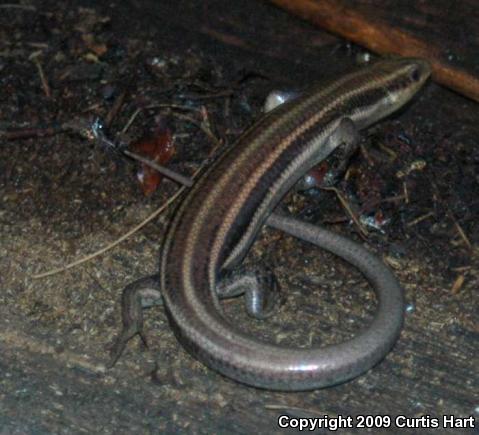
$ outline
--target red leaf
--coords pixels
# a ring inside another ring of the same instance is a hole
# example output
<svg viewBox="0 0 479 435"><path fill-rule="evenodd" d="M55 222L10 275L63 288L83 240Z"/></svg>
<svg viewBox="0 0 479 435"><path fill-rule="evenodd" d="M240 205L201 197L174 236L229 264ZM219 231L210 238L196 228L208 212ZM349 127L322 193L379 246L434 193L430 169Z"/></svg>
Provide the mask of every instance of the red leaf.
<svg viewBox="0 0 479 435"><path fill-rule="evenodd" d="M169 161L174 154L175 149L170 129L160 123L153 135L146 136L138 140L131 146L132 151L145 157L159 164L164 165ZM157 188L163 177L159 172L142 163L136 174L144 195L148 195L154 192Z"/></svg>

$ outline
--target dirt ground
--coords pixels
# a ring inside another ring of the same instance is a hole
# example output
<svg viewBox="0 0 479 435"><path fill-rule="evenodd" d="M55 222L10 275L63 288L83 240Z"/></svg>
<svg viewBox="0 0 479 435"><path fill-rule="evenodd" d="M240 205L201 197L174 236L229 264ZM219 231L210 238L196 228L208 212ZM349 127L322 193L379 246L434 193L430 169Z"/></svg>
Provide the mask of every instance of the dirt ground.
<svg viewBox="0 0 479 435"><path fill-rule="evenodd" d="M133 339L115 368L107 371L108 349L120 329L120 293L126 283L156 271L161 240L171 209L115 248L89 262L45 278L35 279L33 275L63 266L113 242L166 202L179 187L172 181L163 180L152 194L145 196L136 176L137 166L116 148L84 136L79 128L101 118L107 136L116 143L131 144L158 134L159 123L172 131L175 153L168 167L188 175L211 160L261 114L262 101L271 89L294 89L344 72L368 57L361 49L311 27L266 3L243 0L234 8L221 1L138 2L104 3L72 0L66 7L50 0L31 2L29 6L0 8L0 434L99 433L278 433L278 416L366 415L479 417L479 299L477 291L479 283L479 105L430 82L417 98L400 113L363 132L361 146L337 187L368 233L362 237L334 192L319 189L309 194L290 193L282 206L301 218L327 227L364 243L393 268L405 290L408 304L405 328L397 345L381 364L357 379L335 387L303 393L278 393L242 386L217 374L190 357L176 341L161 306L145 312L149 350ZM288 301L278 315L264 322L253 321L245 314L241 300L225 302L226 313L249 332L270 341L300 345L327 344L345 340L366 324L374 311L375 300L365 280L346 263L276 231L265 229L245 261L265 263L274 269ZM443 429L442 433L473 433L465 429ZM361 432L386 433L386 429L365 429ZM417 433L413 428L400 433Z"/></svg>

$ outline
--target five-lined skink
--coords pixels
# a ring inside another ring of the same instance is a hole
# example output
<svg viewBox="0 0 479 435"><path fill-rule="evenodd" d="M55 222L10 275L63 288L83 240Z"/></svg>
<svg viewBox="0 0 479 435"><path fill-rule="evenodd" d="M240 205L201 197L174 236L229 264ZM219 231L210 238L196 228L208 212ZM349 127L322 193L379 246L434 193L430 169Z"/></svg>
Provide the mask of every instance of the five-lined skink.
<svg viewBox="0 0 479 435"><path fill-rule="evenodd" d="M421 59L391 59L381 61L311 90L271 111L244 133L237 143L229 149L200 176L181 202L168 229L161 251L159 285L169 318L179 339L191 353L210 367L240 382L262 388L281 390L306 390L332 385L352 378L367 370L384 357L399 336L403 317L403 298L402 291L394 276L383 263L358 244L311 225L272 213L279 200L307 170L325 158L341 144L355 142L358 130L366 128L395 111L411 99L422 86L430 74L430 66ZM331 250L359 268L373 284L379 300L379 308L371 326L347 342L322 348L299 349L265 343L243 333L223 316L215 288L221 271L233 268L240 263L264 223ZM130 296L141 291L133 286L129 290ZM124 332L121 346L126 342Z"/></svg>

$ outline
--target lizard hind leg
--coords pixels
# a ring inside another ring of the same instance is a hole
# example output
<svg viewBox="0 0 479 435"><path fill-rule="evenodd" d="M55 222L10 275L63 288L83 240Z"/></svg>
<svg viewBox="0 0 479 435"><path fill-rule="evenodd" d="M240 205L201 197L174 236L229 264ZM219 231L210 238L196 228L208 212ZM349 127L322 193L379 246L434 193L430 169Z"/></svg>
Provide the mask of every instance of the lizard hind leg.
<svg viewBox="0 0 479 435"><path fill-rule="evenodd" d="M252 269L241 266L232 272L226 272L216 287L216 291L219 298L229 298L239 296L244 294L247 313L257 319L265 319L273 314L282 301L278 283L273 273L269 269L256 267ZM110 360L106 368L112 368L121 356L127 344L137 333L146 347L148 346L143 323L143 309L157 305L163 304L158 274L136 280L125 287L122 294L122 318L123 328L110 350Z"/></svg>
<svg viewBox="0 0 479 435"><path fill-rule="evenodd" d="M222 299L244 295L245 299L245 307L248 314L252 317L258 319L264 319L269 317L275 313L277 309L284 301L281 293L279 284L274 274L270 269L263 267L258 267L250 268L241 266L232 271L224 272L216 287L216 292L219 298Z"/></svg>
<svg viewBox="0 0 479 435"><path fill-rule="evenodd" d="M117 338L110 351L110 360L106 367L112 368L117 362L124 350L129 340L138 334L146 348L148 346L143 324L143 308L159 305L163 304L160 288L160 284L158 275L154 275L139 279L127 285L124 289L122 295L122 319L123 327L121 333Z"/></svg>

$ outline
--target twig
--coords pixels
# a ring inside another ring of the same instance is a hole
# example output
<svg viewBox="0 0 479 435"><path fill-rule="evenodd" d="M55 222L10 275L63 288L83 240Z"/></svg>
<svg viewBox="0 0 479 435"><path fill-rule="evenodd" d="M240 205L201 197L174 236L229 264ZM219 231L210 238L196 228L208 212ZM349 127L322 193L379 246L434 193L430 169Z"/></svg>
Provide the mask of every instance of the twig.
<svg viewBox="0 0 479 435"><path fill-rule="evenodd" d="M159 108L174 109L187 111L194 112L199 112L200 110L192 107L175 104L169 103L162 104L155 104L140 108L136 109L127 122L121 131L121 134L125 134L138 115L144 110L156 109Z"/></svg>
<svg viewBox="0 0 479 435"><path fill-rule="evenodd" d="M342 194L337 188L333 187L322 187L321 189L335 192L341 204L346 211L357 227L360 233L363 237L367 238L369 234L368 232L361 223L349 205L347 201Z"/></svg>
<svg viewBox="0 0 479 435"><path fill-rule="evenodd" d="M149 166L156 170L167 177L187 187L191 187L193 185L193 181L191 178L184 176L161 165L155 162L136 153L132 152L128 150L124 150L123 153L128 156Z"/></svg>
<svg viewBox="0 0 479 435"><path fill-rule="evenodd" d="M437 185L433 180L429 180L440 203L444 206L446 214L452 221L457 231L468 249L472 252L474 249L472 244L464 231L455 217L448 204L442 197L439 190Z"/></svg>
<svg viewBox="0 0 479 435"><path fill-rule="evenodd" d="M203 123L198 121L195 119L187 115L178 113L173 113L172 115L180 119L182 119L191 123L195 125L205 133L205 135L209 137L211 141L213 141L215 145L214 148L215 149L220 146L221 146L221 142L213 133L210 128Z"/></svg>
<svg viewBox="0 0 479 435"><path fill-rule="evenodd" d="M407 184L404 180L403 185L403 192L405 200L405 203L408 204L409 202L409 195L408 191Z"/></svg>
<svg viewBox="0 0 479 435"><path fill-rule="evenodd" d="M430 212L426 214L421 216L406 224L407 227L411 227L416 225L421 222L433 216L434 216L434 212Z"/></svg>
<svg viewBox="0 0 479 435"><path fill-rule="evenodd" d="M97 102L96 102L92 104L83 109L82 109L80 113L86 113L95 111L101 107L102 107L103 103Z"/></svg>
<svg viewBox="0 0 479 435"><path fill-rule="evenodd" d="M456 294L459 293L460 290L463 285L465 280L465 276L462 274L458 276L453 284L451 291L452 294Z"/></svg>
<svg viewBox="0 0 479 435"><path fill-rule="evenodd" d="M0 4L0 8L5 9L20 9L30 11L35 11L37 10L36 7L35 7L31 5L11 4L2 4L1 6Z"/></svg>
<svg viewBox="0 0 479 435"><path fill-rule="evenodd" d="M9 130L5 131L0 130L0 138L3 138L7 140L14 140L23 139L31 137L41 137L52 136L64 131L68 129L68 128L62 125L52 125L44 127L29 127L22 129Z"/></svg>
<svg viewBox="0 0 479 435"><path fill-rule="evenodd" d="M402 201L407 199L405 195L395 195L397 196L392 196L381 200L381 203L398 202Z"/></svg>
<svg viewBox="0 0 479 435"><path fill-rule="evenodd" d="M217 138L208 126L204 123L199 121L194 118L184 114L170 111L171 116L178 118L193 124L206 134L205 135L214 143L213 149L210 153L210 156L213 151L217 149L222 144L221 140ZM192 111L201 112L201 110L175 104L155 104L157 105L148 106L144 108L138 109L132 115L125 126L122 130L122 134L126 132L141 111L149 109L160 108L175 109Z"/></svg>
<svg viewBox="0 0 479 435"><path fill-rule="evenodd" d="M47 43L35 42L29 42L25 45L38 49L40 49L44 50L49 48L49 46Z"/></svg>
<svg viewBox="0 0 479 435"><path fill-rule="evenodd" d="M370 166L374 167L375 165L374 161L371 157L369 152L368 152L366 148L362 143L359 147L361 153L367 162L369 166Z"/></svg>
<svg viewBox="0 0 479 435"><path fill-rule="evenodd" d="M132 229L113 242L101 249L93 253L73 262L61 267L42 273L33 275L32 278L37 279L53 275L65 271L90 260L102 254L116 246L139 230L158 216L171 204L179 197L186 188L183 186L165 203Z"/></svg>
<svg viewBox="0 0 479 435"><path fill-rule="evenodd" d="M452 270L450 271L457 272L461 273L469 271L472 269L472 266L461 266L457 267L453 267L449 269Z"/></svg>
<svg viewBox="0 0 479 435"><path fill-rule="evenodd" d="M41 52L39 51L34 53L30 56L30 58L35 64L37 68L45 95L49 98L51 98L51 90L46 78L42 67L38 58Z"/></svg>
<svg viewBox="0 0 479 435"><path fill-rule="evenodd" d="M125 125L121 131L121 135L125 134L132 124L138 115L142 110L141 108L137 108L135 111L128 120Z"/></svg>
<svg viewBox="0 0 479 435"><path fill-rule="evenodd" d="M113 119L116 117L122 106L126 95L126 91L123 91L115 100L110 110L105 118L105 126L108 127L112 124Z"/></svg>
<svg viewBox="0 0 479 435"><path fill-rule="evenodd" d="M218 91L217 93L205 94L183 94L178 96L178 98L183 99L192 99L197 100L214 99L219 98L230 97L234 94L234 90L225 90L223 91Z"/></svg>
<svg viewBox="0 0 479 435"><path fill-rule="evenodd" d="M379 148L389 155L391 157L391 161L393 161L397 159L398 155L397 153L387 146L380 142L379 144Z"/></svg>
<svg viewBox="0 0 479 435"><path fill-rule="evenodd" d="M450 210L448 208L447 213L449 217L453 222L460 236L470 251L472 251L473 247L469 239L457 220Z"/></svg>

